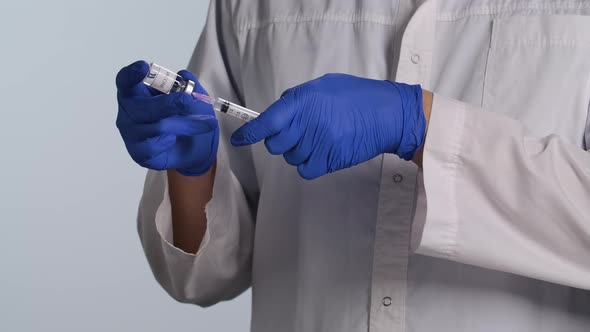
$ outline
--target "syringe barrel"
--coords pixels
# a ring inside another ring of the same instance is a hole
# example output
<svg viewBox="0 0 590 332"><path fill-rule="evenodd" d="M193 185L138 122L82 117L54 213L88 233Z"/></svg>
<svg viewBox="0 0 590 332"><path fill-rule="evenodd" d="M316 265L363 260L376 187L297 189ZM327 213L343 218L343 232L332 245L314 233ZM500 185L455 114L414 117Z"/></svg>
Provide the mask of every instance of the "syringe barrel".
<svg viewBox="0 0 590 332"><path fill-rule="evenodd" d="M246 108L236 104L232 103L221 98L215 98L213 102L213 108L217 111L228 114L241 119L246 122L254 119L259 116L259 113Z"/></svg>
<svg viewBox="0 0 590 332"><path fill-rule="evenodd" d="M165 94L168 94L174 92L183 92L191 94L194 88L194 82L185 79L173 72L152 62L148 72L143 80L143 83Z"/></svg>

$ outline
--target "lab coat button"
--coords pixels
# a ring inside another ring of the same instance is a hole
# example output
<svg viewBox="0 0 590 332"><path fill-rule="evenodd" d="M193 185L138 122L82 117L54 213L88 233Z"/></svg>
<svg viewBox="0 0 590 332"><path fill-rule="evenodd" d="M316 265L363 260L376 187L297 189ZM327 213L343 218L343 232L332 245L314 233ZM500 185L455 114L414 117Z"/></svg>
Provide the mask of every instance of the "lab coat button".
<svg viewBox="0 0 590 332"><path fill-rule="evenodd" d="M392 304L392 300L391 297L384 297L382 301L383 305L386 306L390 306Z"/></svg>
<svg viewBox="0 0 590 332"><path fill-rule="evenodd" d="M413 54L411 57L411 59L412 63L417 64L419 64L421 60L420 55L418 54Z"/></svg>
<svg viewBox="0 0 590 332"><path fill-rule="evenodd" d="M397 174L393 175L393 180L395 183L399 183L403 181L403 176L400 174Z"/></svg>

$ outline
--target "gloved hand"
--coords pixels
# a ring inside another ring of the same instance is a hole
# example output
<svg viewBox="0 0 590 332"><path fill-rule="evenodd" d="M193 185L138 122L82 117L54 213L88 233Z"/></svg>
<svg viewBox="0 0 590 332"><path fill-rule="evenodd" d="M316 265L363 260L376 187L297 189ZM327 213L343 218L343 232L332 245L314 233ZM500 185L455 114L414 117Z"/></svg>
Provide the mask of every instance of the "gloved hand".
<svg viewBox="0 0 590 332"><path fill-rule="evenodd" d="M406 160L412 159L423 143L426 124L422 103L422 91L421 86L367 79L343 74L329 74L285 91L281 97L256 119L247 123L234 132L231 138L232 145L240 146L254 143L266 138L265 145L271 154L282 154L287 163L296 166L300 175L307 180L364 162L382 153L394 153Z"/></svg>
<svg viewBox="0 0 590 332"><path fill-rule="evenodd" d="M175 169L183 175L200 175L207 172L216 158L219 136L218 124L212 107L185 93L180 92L168 94L163 94L143 84L142 81L150 67L145 61L138 61L120 70L116 78L118 107L118 114L116 123L130 156L141 166L157 170ZM180 71L178 75L195 82L195 92L207 93L189 71Z"/></svg>

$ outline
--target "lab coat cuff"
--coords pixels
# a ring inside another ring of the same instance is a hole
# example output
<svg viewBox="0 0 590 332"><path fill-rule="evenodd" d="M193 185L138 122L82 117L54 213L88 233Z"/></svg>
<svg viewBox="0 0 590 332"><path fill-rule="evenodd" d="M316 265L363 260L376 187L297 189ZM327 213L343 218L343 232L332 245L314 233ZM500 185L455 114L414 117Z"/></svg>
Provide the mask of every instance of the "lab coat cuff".
<svg viewBox="0 0 590 332"><path fill-rule="evenodd" d="M457 186L462 166L460 156L464 138L464 127L466 112L466 105L458 101L434 94L431 116L423 154L423 168L418 180L418 188L417 207L412 232L412 248L417 253L441 258L452 259L456 254L458 223Z"/></svg>
<svg viewBox="0 0 590 332"><path fill-rule="evenodd" d="M205 206L205 210L207 221L206 231L196 254L188 253L173 245L173 234L172 211L169 193L169 187L167 178L164 174L164 180L165 186L163 200L157 210L155 218L156 228L165 246L164 250L170 255L192 256L196 257L201 255L207 248L211 238L211 230L217 228L214 224L225 219L224 214L228 210L224 208L223 193L228 191L224 190L229 184L227 179L231 178L230 172L228 166L223 163L218 162L214 182L212 198Z"/></svg>

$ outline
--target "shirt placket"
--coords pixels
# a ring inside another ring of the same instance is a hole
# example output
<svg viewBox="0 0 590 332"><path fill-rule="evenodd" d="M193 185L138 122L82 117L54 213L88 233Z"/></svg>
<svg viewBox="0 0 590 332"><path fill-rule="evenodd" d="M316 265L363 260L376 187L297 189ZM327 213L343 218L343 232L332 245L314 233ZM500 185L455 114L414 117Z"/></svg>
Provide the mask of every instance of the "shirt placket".
<svg viewBox="0 0 590 332"><path fill-rule="evenodd" d="M414 213L417 167L414 163L405 161L392 154L383 154L382 169L375 238L371 291L371 302L369 328L369 332L405 332L407 276L410 248L410 238L412 221ZM425 1L412 17L402 37L399 60L395 81L411 84L421 84L426 90L429 86L434 39L436 0Z"/></svg>

